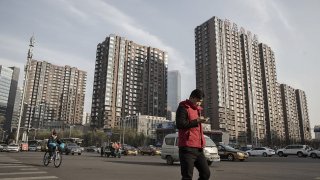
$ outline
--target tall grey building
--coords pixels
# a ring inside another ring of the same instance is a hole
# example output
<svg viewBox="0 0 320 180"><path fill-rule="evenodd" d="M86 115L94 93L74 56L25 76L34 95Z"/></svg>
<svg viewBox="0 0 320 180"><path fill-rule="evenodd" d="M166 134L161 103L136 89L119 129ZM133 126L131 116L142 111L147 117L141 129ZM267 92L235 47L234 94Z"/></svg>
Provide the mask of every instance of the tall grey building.
<svg viewBox="0 0 320 180"><path fill-rule="evenodd" d="M264 105L264 109L266 124L266 133L267 143L271 144L276 141L284 141L284 124L282 106L279 85L277 82L277 76L276 69L275 56L273 51L270 47L265 44L261 43L259 46L259 50L261 63L262 77L263 87Z"/></svg>
<svg viewBox="0 0 320 180"><path fill-rule="evenodd" d="M13 116L11 124L12 129L16 129L18 126L19 119L20 113L21 103L22 97L22 93L23 89L19 87L18 86L16 93L16 95L14 107Z"/></svg>
<svg viewBox="0 0 320 180"><path fill-rule="evenodd" d="M97 128L111 128L119 125L121 117L129 116L138 114L165 117L167 110L167 65L168 57L167 53L162 50L156 48L140 45L123 37L114 35L110 35L103 42L98 44L97 47L95 69L92 100L91 119L91 126Z"/></svg>
<svg viewBox="0 0 320 180"><path fill-rule="evenodd" d="M8 133L11 132L11 124L13 117L14 107L15 101L18 82L19 76L19 68L15 67L7 67L0 65L0 128Z"/></svg>
<svg viewBox="0 0 320 180"><path fill-rule="evenodd" d="M301 141L303 144L308 140L312 139L311 136L311 131L309 117L307 101L306 95L304 91L297 89L295 91L296 96L297 104L298 117L300 126L300 131Z"/></svg>
<svg viewBox="0 0 320 180"><path fill-rule="evenodd" d="M205 91L204 106L204 115L210 117L212 128L227 131L230 135L231 142L253 144L263 143L271 145L275 144L279 144L285 140L285 124L284 120L282 99L280 86L277 82L277 77L275 60L275 56L273 50L265 44L259 42L257 36L246 30L227 20L222 20L216 17L214 17L195 28L195 50L196 72L196 87Z"/></svg>
<svg viewBox="0 0 320 180"><path fill-rule="evenodd" d="M289 143L296 143L301 142L301 136L300 131L298 114L297 109L297 101L295 91L295 89L290 86L285 84L281 84L280 86L281 88L281 92L283 107L284 122L286 138L286 142Z"/></svg>
<svg viewBox="0 0 320 180"><path fill-rule="evenodd" d="M168 74L168 111L175 112L177 108L179 103L181 100L181 76L179 71L177 70L172 70L174 71L169 71Z"/></svg>
<svg viewBox="0 0 320 180"><path fill-rule="evenodd" d="M40 61L32 59L30 62L29 66L24 103L24 120L22 124L26 129L39 128L51 128L51 125L59 122L66 125L75 124L81 124L83 115L86 81L86 72L70 66L58 66L45 61Z"/></svg>
<svg viewBox="0 0 320 180"><path fill-rule="evenodd" d="M210 117L212 129L221 129L230 133L230 140L234 142L239 141L246 142L247 137L246 118L244 82L244 74L243 64L241 56L240 33L236 24L213 17L199 26L196 27L195 32L195 50L196 72L196 87L203 90L205 94L204 103L204 115Z"/></svg>

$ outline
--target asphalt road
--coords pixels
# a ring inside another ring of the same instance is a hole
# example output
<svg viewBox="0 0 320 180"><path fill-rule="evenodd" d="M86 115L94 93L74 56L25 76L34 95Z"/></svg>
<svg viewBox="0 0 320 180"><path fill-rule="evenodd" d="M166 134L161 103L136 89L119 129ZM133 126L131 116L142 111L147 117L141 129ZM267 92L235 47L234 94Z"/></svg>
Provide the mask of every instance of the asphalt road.
<svg viewBox="0 0 320 180"><path fill-rule="evenodd" d="M76 155L64 155L61 167L56 168L50 163L48 167L44 167L42 163L43 152L26 152L12 153L0 152L0 180L23 180L44 179L83 180L94 180L98 179L117 180L160 180L181 179L180 174L180 168L179 163L169 166L158 156L124 156L120 158L109 158L101 157L96 153L85 153L80 156ZM294 156L284 157L250 157L247 161L243 162L236 161L234 162L223 161L215 164L210 167L211 171L211 179L227 180L231 179L260 180L282 180L286 179L295 180L299 180L320 179L320 159L300 158ZM194 171L194 179L197 179L197 170Z"/></svg>

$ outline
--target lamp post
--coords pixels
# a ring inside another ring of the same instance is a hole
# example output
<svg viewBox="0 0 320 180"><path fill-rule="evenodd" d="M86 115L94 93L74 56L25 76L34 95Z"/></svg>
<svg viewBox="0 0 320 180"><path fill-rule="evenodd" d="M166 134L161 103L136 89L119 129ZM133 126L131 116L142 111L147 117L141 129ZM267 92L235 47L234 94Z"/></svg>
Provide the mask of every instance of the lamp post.
<svg viewBox="0 0 320 180"><path fill-rule="evenodd" d="M28 75L30 68L31 70L31 62L33 54L33 49L35 41L35 39L33 35L30 39L30 41L28 53L27 60L27 64L25 68L25 72L23 88L21 103L20 111L19 116L17 131L16 138L16 143L18 143L19 137L20 128L21 122L23 111L24 103L26 95L27 85L29 74Z"/></svg>

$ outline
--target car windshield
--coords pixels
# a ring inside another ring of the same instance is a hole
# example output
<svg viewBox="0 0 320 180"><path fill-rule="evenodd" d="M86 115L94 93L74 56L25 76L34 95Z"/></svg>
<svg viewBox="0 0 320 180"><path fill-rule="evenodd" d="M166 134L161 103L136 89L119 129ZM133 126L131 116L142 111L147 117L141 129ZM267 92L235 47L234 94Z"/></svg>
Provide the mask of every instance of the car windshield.
<svg viewBox="0 0 320 180"><path fill-rule="evenodd" d="M223 145L225 146L221 146L223 147L227 150L237 150L232 147L227 145Z"/></svg>
<svg viewBox="0 0 320 180"><path fill-rule="evenodd" d="M216 147L216 145L210 138L206 137L205 136L206 143L206 147Z"/></svg>

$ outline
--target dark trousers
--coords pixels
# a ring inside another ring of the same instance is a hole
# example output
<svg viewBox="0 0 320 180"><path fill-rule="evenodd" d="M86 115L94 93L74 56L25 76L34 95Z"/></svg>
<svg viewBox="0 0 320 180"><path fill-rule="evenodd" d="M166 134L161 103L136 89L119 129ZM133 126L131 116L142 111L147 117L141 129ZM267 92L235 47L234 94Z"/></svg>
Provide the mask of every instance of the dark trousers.
<svg viewBox="0 0 320 180"><path fill-rule="evenodd" d="M192 180L194 167L196 167L199 172L199 180L209 180L210 176L210 170L203 152L203 149L187 147L179 147L179 154L181 169L182 180Z"/></svg>

